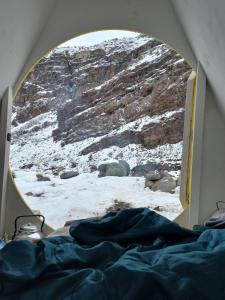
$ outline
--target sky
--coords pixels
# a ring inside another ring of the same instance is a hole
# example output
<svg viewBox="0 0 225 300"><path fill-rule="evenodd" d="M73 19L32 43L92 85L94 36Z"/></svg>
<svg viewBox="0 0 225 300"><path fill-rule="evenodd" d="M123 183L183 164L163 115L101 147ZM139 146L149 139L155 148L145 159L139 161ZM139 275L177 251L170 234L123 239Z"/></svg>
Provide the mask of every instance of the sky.
<svg viewBox="0 0 225 300"><path fill-rule="evenodd" d="M102 31L98 31L85 34L82 35L74 38L60 45L59 47L76 46L91 46L105 41L108 40L116 38L131 37L137 36L140 33L130 31L112 30L104 30Z"/></svg>

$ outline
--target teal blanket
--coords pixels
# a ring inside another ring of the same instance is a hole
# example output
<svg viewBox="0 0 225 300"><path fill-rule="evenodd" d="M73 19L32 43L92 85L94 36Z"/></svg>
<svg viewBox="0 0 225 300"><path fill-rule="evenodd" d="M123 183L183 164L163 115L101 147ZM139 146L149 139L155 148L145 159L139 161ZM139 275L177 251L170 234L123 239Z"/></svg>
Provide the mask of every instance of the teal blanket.
<svg viewBox="0 0 225 300"><path fill-rule="evenodd" d="M123 210L105 215L101 220L77 221L73 223L70 229L71 237L57 237L40 240L36 245L26 241L15 241L8 244L0 251L0 299L44 300L49 299L56 300L60 299L97 300L162 300L166 299L199 300L225 300L225 230L212 229L196 232L185 229L157 214L144 208Z"/></svg>

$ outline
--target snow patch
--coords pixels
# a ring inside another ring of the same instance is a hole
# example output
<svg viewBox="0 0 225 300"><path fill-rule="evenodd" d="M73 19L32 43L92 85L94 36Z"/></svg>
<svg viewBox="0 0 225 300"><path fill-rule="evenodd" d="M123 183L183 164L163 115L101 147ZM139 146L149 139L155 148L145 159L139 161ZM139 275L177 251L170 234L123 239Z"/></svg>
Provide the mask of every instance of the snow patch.
<svg viewBox="0 0 225 300"><path fill-rule="evenodd" d="M138 59L135 63L128 67L128 70L133 70L137 67L141 65L146 63L157 62L157 59L159 59L163 56L161 55L164 54L170 51L170 49L165 45L157 45L159 46L155 46L151 52L152 53L146 53L139 58Z"/></svg>
<svg viewBox="0 0 225 300"><path fill-rule="evenodd" d="M161 115L149 116L145 116L138 119L132 122L127 123L119 128L112 131L111 130L110 136L115 134L117 133L121 133L127 130L137 131L141 131L145 125L147 125L153 123L159 123L163 120L169 119L174 115L181 112L184 112L184 109L182 108L179 109L174 111L170 111L165 113Z"/></svg>

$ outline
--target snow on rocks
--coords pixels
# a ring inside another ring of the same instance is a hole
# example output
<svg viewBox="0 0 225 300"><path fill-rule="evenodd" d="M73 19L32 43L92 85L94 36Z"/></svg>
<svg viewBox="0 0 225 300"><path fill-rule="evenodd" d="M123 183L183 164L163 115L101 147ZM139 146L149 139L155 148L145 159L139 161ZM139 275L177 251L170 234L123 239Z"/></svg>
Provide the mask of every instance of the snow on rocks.
<svg viewBox="0 0 225 300"><path fill-rule="evenodd" d="M129 68L128 66L128 70L133 70L137 67L145 63L149 63L148 64L154 61L155 62L156 62L158 58L159 60L164 52L164 54L166 53L170 50L169 49L166 45L158 45L154 47L152 52L150 55L148 52L143 55L138 59L136 63L132 64Z"/></svg>
<svg viewBox="0 0 225 300"><path fill-rule="evenodd" d="M178 177L173 176L167 172L161 172L161 173L156 170L156 171L149 172L145 177L145 187L147 187L151 189L153 191L160 191L170 193L174 193L177 186L180 185L180 176Z"/></svg>
<svg viewBox="0 0 225 300"><path fill-rule="evenodd" d="M36 117L31 120L12 128L12 141L10 157L11 164L15 171L25 165L32 165L31 169L40 172L45 171L45 174L51 174L57 170L62 171L61 168L70 169L72 163L76 167L72 170L81 173L90 171L90 165L98 166L99 164L111 159L115 161L122 159L127 161L131 169L138 165L146 164L149 161L157 163L167 163L174 164L181 161L182 153L182 142L174 144L167 144L151 149L147 149L140 145L136 144L129 144L128 146L121 148L117 146L113 146L94 153L81 156L79 155L82 150L90 145L99 141L102 137L92 137L76 143L66 145L62 148L60 142L54 142L52 136L52 131L54 130L56 122L56 114L52 112L47 113ZM156 122L163 118L170 117L174 112L167 112L161 116L150 118L147 122ZM136 131L146 123L146 119L143 121L136 121L137 123L128 126L133 127L137 124ZM39 127L39 131L30 130L37 126ZM48 126L42 126L47 120ZM108 135L112 135L111 131ZM120 128L121 131L125 129Z"/></svg>

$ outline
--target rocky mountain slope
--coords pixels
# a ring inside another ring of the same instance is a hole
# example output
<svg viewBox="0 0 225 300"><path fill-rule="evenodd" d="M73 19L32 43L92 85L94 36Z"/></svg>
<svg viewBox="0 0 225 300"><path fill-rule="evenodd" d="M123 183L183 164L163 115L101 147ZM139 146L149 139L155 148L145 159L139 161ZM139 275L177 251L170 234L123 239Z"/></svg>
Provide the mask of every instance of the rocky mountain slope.
<svg viewBox="0 0 225 300"><path fill-rule="evenodd" d="M26 79L15 100L13 109L12 130L11 164L14 169L31 169L57 175L64 169L71 169L81 172L89 172L102 161L110 159L126 159L133 170L133 175L141 174L152 168L159 168L171 170L179 170L181 161L181 152L183 128L186 82L191 70L190 66L176 52L160 42L143 35L130 38L114 39L91 47L67 48L58 48L42 59L34 68Z"/></svg>

